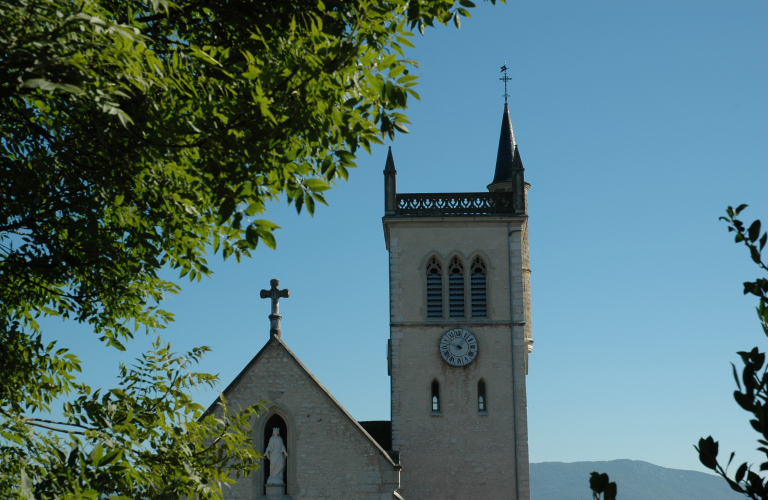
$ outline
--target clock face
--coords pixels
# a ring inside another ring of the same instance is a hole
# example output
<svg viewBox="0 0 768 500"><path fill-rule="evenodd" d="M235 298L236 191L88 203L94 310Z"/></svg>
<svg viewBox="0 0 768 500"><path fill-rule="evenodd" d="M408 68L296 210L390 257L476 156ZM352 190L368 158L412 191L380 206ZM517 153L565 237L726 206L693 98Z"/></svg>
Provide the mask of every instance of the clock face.
<svg viewBox="0 0 768 500"><path fill-rule="evenodd" d="M440 341L439 347L441 355L446 362L453 366L465 366L472 362L476 357L478 353L478 344L477 340L473 334L465 329L458 328L450 330L443 335Z"/></svg>

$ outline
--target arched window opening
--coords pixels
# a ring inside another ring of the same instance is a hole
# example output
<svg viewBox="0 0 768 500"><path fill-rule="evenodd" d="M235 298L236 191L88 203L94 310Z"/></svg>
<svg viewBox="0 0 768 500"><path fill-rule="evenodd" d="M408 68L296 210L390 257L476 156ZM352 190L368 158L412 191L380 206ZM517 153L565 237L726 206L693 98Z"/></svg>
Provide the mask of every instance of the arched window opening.
<svg viewBox="0 0 768 500"><path fill-rule="evenodd" d="M440 406L439 384L437 380L433 380L431 387L431 408L433 413L437 413L441 411Z"/></svg>
<svg viewBox="0 0 768 500"><path fill-rule="evenodd" d="M487 412L487 407L486 386L485 381L481 379L478 383L478 412Z"/></svg>
<svg viewBox="0 0 768 500"><path fill-rule="evenodd" d="M436 258L431 258L427 266L427 316L441 318L443 314L442 281L442 270L440 265Z"/></svg>
<svg viewBox="0 0 768 500"><path fill-rule="evenodd" d="M465 317L464 278L464 271L463 266L458 258L454 258L451 262L449 269L449 299L450 317Z"/></svg>
<svg viewBox="0 0 768 500"><path fill-rule="evenodd" d="M263 466L264 474L264 483L265 487L269 478L271 468L270 461L266 456L266 451L271 438L272 438L275 428L279 429L279 435L283 442L286 452L291 453L288 449L288 441L287 426L283 418L276 414L269 418L264 428L264 439L263 443L264 451L261 455L265 455ZM287 461L282 471L283 483L287 485Z"/></svg>
<svg viewBox="0 0 768 500"><path fill-rule="evenodd" d="M487 303L486 280L486 266L480 258L476 258L471 267L471 287L472 317L487 317Z"/></svg>

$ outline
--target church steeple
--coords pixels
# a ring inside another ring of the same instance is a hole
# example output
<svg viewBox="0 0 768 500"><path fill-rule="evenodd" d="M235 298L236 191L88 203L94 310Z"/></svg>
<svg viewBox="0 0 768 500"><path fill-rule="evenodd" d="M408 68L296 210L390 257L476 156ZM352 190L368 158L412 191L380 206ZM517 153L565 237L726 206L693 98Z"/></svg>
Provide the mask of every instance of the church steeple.
<svg viewBox="0 0 768 500"><path fill-rule="evenodd" d="M524 178L524 169L514 134L508 105L505 101L494 177L492 183L487 186L488 190L492 192L513 192L514 206L516 212L525 212L526 208L525 193L526 184Z"/></svg>
<svg viewBox="0 0 768 500"><path fill-rule="evenodd" d="M492 192L508 192L512 193L515 212L527 212L525 196L526 184L524 180L524 171L515 137L509 112L507 84L511 79L507 73L508 69L506 63L500 68L504 76L499 79L504 82L504 92L503 96L505 100L501 131L499 142L495 172L493 182L486 187Z"/></svg>
<svg viewBox="0 0 768 500"><path fill-rule="evenodd" d="M494 190L495 185L503 183L510 183L514 182L514 174L517 170L521 171L524 170L522 164L511 121L508 104L505 102L500 136L494 177L492 183L487 187L492 191L502 190L507 191L499 186Z"/></svg>

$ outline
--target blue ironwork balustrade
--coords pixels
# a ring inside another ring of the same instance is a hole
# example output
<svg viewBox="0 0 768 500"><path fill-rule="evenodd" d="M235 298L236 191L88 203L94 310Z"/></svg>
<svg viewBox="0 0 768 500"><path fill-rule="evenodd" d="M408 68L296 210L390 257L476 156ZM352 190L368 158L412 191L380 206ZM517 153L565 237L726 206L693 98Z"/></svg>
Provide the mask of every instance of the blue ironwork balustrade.
<svg viewBox="0 0 768 500"><path fill-rule="evenodd" d="M492 215L501 214L514 215L523 211L516 212L514 205L514 195L510 192L491 192L487 193L420 193L396 194L396 204L395 215L404 216L433 215Z"/></svg>

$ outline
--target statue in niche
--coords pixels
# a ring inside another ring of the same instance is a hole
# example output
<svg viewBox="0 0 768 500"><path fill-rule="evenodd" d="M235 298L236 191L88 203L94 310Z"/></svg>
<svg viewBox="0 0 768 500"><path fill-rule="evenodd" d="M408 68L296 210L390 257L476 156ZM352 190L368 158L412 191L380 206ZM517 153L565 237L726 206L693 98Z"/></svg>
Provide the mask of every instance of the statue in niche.
<svg viewBox="0 0 768 500"><path fill-rule="evenodd" d="M286 460L287 456L287 452L281 437L279 428L275 427L271 437L264 455L270 462L270 474L266 484L283 484L283 473L285 469Z"/></svg>

